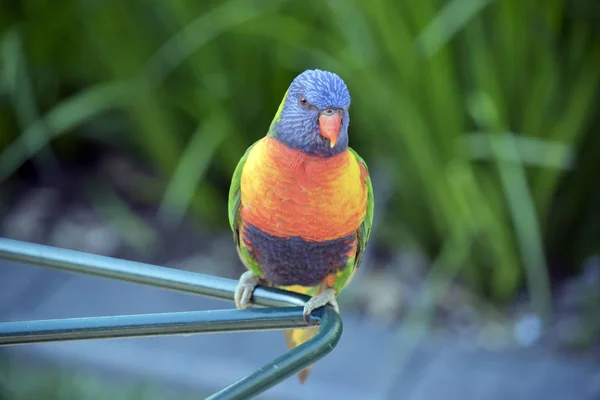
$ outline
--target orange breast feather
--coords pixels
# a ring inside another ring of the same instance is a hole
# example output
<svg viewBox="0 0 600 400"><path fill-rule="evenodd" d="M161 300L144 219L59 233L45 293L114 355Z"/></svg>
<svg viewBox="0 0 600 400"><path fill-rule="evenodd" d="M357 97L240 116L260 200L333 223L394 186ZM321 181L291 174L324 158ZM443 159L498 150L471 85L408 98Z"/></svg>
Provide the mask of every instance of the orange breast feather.
<svg viewBox="0 0 600 400"><path fill-rule="evenodd" d="M367 190L359 163L349 151L327 158L314 157L287 147L273 138L266 137L253 147L246 161L241 178L241 215L244 222L252 224L270 235L281 237L298 236L310 241L322 241L335 239L353 234L359 227L366 214Z"/></svg>

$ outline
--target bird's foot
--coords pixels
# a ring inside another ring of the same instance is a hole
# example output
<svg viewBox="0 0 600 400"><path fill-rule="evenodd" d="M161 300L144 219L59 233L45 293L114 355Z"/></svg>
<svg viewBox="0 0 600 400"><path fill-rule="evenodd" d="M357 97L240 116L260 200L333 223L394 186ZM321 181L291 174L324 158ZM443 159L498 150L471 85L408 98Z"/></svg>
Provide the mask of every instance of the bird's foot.
<svg viewBox="0 0 600 400"><path fill-rule="evenodd" d="M308 323L308 318L312 311L325 305L329 304L333 307L335 311L339 313L339 307L337 303L336 294L334 289L330 288L317 295L311 298L305 303L303 312L304 320Z"/></svg>
<svg viewBox="0 0 600 400"><path fill-rule="evenodd" d="M251 271L246 271L241 275L236 288L234 296L235 304L238 309L250 308L252 306L251 302L251 298L255 289L261 279Z"/></svg>

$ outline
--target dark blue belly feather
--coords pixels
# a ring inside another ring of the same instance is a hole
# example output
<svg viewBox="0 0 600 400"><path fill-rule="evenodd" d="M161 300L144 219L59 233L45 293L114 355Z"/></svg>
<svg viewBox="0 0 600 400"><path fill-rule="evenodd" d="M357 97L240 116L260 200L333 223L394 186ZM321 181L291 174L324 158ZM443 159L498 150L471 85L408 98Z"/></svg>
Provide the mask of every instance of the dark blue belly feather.
<svg viewBox="0 0 600 400"><path fill-rule="evenodd" d="M281 286L294 285L313 286L322 282L327 275L345 268L347 262L349 258L348 254L355 243L356 235L351 235L337 239L320 242L307 241L300 237L283 238L270 235L253 225L245 223L243 231L243 240L246 246L252 249L252 254L262 267L266 280L273 284Z"/></svg>

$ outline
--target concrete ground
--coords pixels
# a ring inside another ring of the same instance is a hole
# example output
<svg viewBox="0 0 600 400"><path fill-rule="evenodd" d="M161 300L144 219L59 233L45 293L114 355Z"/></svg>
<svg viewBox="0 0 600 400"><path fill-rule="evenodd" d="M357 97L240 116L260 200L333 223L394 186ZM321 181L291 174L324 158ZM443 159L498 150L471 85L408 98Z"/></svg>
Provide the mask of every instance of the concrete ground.
<svg viewBox="0 0 600 400"><path fill-rule="evenodd" d="M412 400L453 399L558 399L600 399L600 367L584 359L552 353L541 347L497 352L471 349L455 340L430 337L416 342L398 337L398 329L385 328L342 312L344 331L338 347L315 365L306 384L301 387L295 378L291 378L266 392L261 399L408 399ZM141 378L179 386L205 393L218 390L287 351L281 332L255 332L154 338L84 341L7 347L2 350L11 356L29 362L37 360L62 368L78 370L84 369L108 371L133 380ZM233 304L143 286L0 261L0 322L39 319L230 308ZM409 352L405 351L412 342L416 346Z"/></svg>

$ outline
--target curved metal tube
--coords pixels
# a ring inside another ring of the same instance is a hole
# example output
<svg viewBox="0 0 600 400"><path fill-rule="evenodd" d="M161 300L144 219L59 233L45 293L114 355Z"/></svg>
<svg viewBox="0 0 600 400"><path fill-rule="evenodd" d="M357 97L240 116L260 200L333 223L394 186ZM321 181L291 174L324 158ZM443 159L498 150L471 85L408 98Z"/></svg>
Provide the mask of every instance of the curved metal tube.
<svg viewBox="0 0 600 400"><path fill-rule="evenodd" d="M283 329L308 327L302 316L302 307L309 297L299 294L266 287L257 287L252 300L254 304L274 308L239 310L224 310L64 319L0 323L0 346L56 341L184 334ZM237 284L234 280L142 263L0 238L0 259L48 267L68 271L122 280L231 301ZM247 376L209 397L210 400L247 399L257 395L322 358L336 346L342 333L342 322L340 316L330 306L312 312L310 325L320 324L319 333L307 342L293 349Z"/></svg>
<svg viewBox="0 0 600 400"><path fill-rule="evenodd" d="M337 344L341 336L343 325L339 315L332 307L328 306L316 311L322 311L319 331L316 336L307 342L291 350L247 376L207 398L207 400L237 400L247 399L261 393L292 375L311 365L333 350Z"/></svg>

